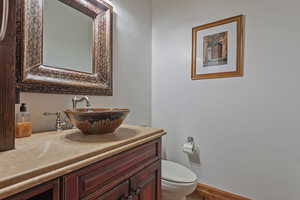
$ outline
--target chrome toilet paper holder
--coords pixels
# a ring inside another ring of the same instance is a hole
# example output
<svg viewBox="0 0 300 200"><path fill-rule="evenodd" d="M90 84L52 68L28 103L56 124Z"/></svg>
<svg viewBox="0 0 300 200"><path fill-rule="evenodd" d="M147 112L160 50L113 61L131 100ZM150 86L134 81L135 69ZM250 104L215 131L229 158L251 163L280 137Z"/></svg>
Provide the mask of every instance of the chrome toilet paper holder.
<svg viewBox="0 0 300 200"><path fill-rule="evenodd" d="M192 137L187 137L187 142L190 143L194 143L194 138Z"/></svg>
<svg viewBox="0 0 300 200"><path fill-rule="evenodd" d="M195 150L195 146L194 139L193 137L187 137L187 143L183 144L183 151L188 154L193 154Z"/></svg>

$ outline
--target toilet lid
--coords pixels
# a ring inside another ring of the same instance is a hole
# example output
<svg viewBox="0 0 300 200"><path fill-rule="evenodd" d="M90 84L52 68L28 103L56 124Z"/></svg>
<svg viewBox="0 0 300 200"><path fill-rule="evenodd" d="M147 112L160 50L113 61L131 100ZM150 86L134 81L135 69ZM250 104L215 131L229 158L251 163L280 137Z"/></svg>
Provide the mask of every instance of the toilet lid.
<svg viewBox="0 0 300 200"><path fill-rule="evenodd" d="M197 180L197 176L189 169L181 165L174 162L163 160L162 161L162 179L168 181L176 182L181 183L191 183L196 181Z"/></svg>

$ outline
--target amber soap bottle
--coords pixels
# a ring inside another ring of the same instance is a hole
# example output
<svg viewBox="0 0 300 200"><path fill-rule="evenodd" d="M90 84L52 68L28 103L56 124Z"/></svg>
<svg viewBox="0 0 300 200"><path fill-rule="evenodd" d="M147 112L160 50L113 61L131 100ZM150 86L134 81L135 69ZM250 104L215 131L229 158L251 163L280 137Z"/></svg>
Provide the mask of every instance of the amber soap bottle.
<svg viewBox="0 0 300 200"><path fill-rule="evenodd" d="M20 108L20 112L18 114L17 112L16 121L16 138L20 138L27 137L31 136L32 132L32 130L31 115L29 111L28 113L27 105L24 103L23 102Z"/></svg>

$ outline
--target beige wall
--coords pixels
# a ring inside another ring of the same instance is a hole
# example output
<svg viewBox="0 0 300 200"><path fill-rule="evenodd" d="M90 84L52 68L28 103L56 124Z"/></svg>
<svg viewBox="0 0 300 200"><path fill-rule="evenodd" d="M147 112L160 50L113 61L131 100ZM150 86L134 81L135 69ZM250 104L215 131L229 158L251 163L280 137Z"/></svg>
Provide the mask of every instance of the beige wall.
<svg viewBox="0 0 300 200"><path fill-rule="evenodd" d="M114 34L114 65L113 69L114 73L114 93L113 97L91 97L92 105L96 107L109 107L113 106L129 108L131 112L126 122L132 124L150 124L151 116L150 114L151 110L151 35L151 2L147 0L124 0L113 2L115 11ZM46 111L49 112L55 112L63 110L67 108L71 108L71 100L73 95L34 94L29 93L22 93L20 101L28 103L32 114L34 131L38 131L54 129L55 117L45 117L41 114Z"/></svg>
<svg viewBox="0 0 300 200"><path fill-rule="evenodd" d="M298 200L300 195L300 175L299 170L300 162L299 137L300 129L300 110L299 79L300 69L299 65L300 39L299 13L300 1L296 0L228 0L224 1L212 0L153 0L153 36L152 105L152 122L154 127L163 127L167 129L168 135L164 143L166 148L168 158L181 163L193 169L198 175L200 182L251 197L256 200ZM192 81L190 77L191 59L192 27L240 14L246 14L245 76L241 78L232 78ZM181 152L181 146L187 136L193 136L199 146L201 164L193 163Z"/></svg>

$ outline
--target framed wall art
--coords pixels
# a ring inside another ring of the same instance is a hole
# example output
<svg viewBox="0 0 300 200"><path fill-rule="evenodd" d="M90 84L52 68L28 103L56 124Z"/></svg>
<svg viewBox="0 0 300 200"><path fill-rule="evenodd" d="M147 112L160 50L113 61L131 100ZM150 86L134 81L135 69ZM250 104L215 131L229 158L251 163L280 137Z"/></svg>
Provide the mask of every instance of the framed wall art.
<svg viewBox="0 0 300 200"><path fill-rule="evenodd" d="M244 15L233 17L193 28L192 49L192 80L215 78L235 77L243 75L243 65L244 37Z"/></svg>

